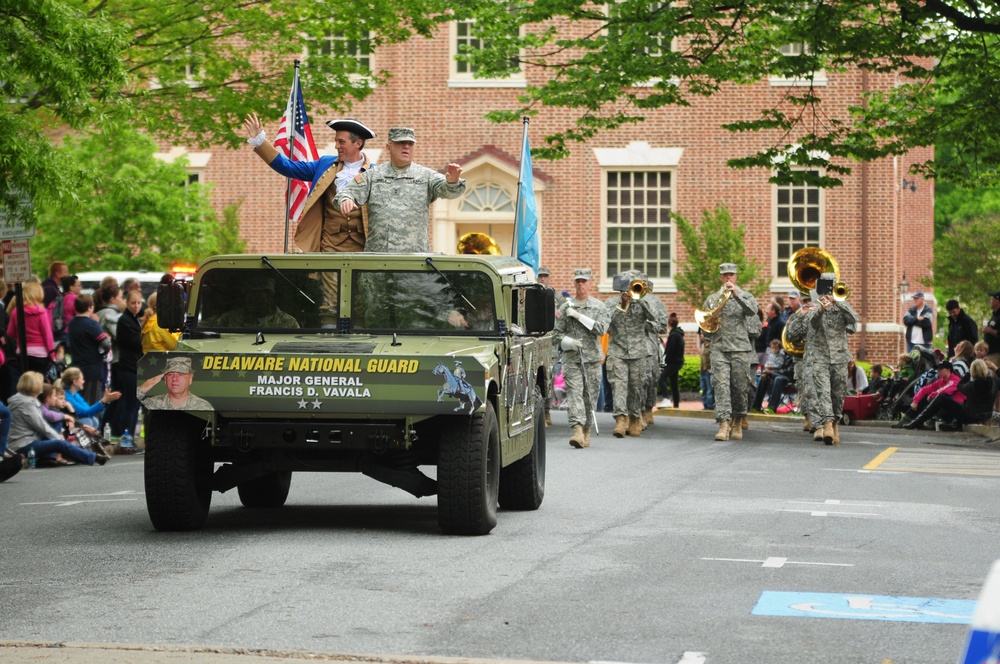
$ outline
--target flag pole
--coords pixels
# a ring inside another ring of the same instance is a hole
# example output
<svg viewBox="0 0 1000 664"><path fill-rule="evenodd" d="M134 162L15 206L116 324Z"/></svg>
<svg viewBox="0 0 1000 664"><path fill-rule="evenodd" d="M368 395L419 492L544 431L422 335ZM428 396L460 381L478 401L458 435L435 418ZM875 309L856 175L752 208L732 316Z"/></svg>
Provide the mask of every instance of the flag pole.
<svg viewBox="0 0 1000 664"><path fill-rule="evenodd" d="M294 65L293 82L286 107L286 112L289 129L287 133L286 143L288 150L288 159L294 159L294 143L295 139L294 130L295 118L294 114L297 109L296 91L298 90L300 60L294 59ZM292 178L288 177L286 181L286 199L284 239L283 252L287 254L289 250L290 216L292 200L291 196Z"/></svg>
<svg viewBox="0 0 1000 664"><path fill-rule="evenodd" d="M511 253L511 257L516 257L517 253L519 237L518 236L518 216L520 213L521 192L523 183L524 171L524 149L526 144L526 138L528 129L529 117L528 115L522 116L523 129L519 162L519 169L517 189L517 194L515 202L515 212L514 229Z"/></svg>

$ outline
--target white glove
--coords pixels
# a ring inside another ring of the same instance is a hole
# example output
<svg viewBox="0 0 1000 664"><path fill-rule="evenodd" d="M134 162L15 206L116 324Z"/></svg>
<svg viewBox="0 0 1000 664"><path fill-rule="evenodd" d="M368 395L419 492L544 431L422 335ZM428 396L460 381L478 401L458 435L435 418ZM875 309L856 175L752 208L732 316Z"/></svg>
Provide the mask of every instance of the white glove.
<svg viewBox="0 0 1000 664"><path fill-rule="evenodd" d="M581 314L576 308L571 306L567 308L566 315L568 317L576 319L579 319Z"/></svg>
<svg viewBox="0 0 1000 664"><path fill-rule="evenodd" d="M578 350L582 349L583 343L579 340L568 337L563 337L560 346L563 351Z"/></svg>

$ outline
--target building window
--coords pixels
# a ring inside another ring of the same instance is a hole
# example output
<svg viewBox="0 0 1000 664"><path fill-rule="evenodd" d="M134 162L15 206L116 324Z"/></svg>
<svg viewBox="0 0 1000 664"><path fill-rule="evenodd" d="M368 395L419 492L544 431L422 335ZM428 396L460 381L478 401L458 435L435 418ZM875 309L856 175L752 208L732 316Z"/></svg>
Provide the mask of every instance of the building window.
<svg viewBox="0 0 1000 664"><path fill-rule="evenodd" d="M308 41L307 55L320 56L337 60L354 61L356 68L354 73L361 75L367 75L372 72L373 56L370 38L359 40L348 39L340 33L326 35L320 39Z"/></svg>
<svg viewBox="0 0 1000 664"><path fill-rule="evenodd" d="M606 261L607 279L628 269L636 269L645 273L650 279L671 277L672 225L670 215L672 208L672 171L606 171L606 226L607 238Z"/></svg>
<svg viewBox="0 0 1000 664"><path fill-rule="evenodd" d="M186 185L188 186L201 184L201 176L199 172L195 172L189 171L187 175Z"/></svg>
<svg viewBox="0 0 1000 664"><path fill-rule="evenodd" d="M788 87L803 86L826 86L827 82L826 72L822 68L811 72L808 76L792 77L772 76L768 79L771 86L778 87L784 86ZM810 54L810 49L808 44L804 42L797 42L782 45L778 48L778 52L785 57L799 57Z"/></svg>
<svg viewBox="0 0 1000 664"><path fill-rule="evenodd" d="M514 212L514 202L511 194L498 185L490 183L484 183L476 187L465 195L462 200L459 209L464 212Z"/></svg>
<svg viewBox="0 0 1000 664"><path fill-rule="evenodd" d="M651 32L648 20L650 16L670 7L671 2L649 2L646 6L639 9L642 13L631 16L626 13L626 9L635 9L633 5L622 6L619 2L615 2L607 4L608 24L608 34L620 41L626 40L635 42L642 45L636 48L637 55L655 58L673 50L673 42L662 34Z"/></svg>
<svg viewBox="0 0 1000 664"><path fill-rule="evenodd" d="M821 241L823 196L820 188L812 185L800 184L774 186L774 213L776 246L775 277L782 277L788 261L797 250L810 246L820 246Z"/></svg>
<svg viewBox="0 0 1000 664"><path fill-rule="evenodd" d="M448 86L457 87L525 87L524 73L519 63L515 61L511 61L509 72L506 76L499 78L475 78L479 68L472 63L459 59L459 55L480 50L486 46L485 42L475 34L475 21L456 21L451 24L451 73Z"/></svg>

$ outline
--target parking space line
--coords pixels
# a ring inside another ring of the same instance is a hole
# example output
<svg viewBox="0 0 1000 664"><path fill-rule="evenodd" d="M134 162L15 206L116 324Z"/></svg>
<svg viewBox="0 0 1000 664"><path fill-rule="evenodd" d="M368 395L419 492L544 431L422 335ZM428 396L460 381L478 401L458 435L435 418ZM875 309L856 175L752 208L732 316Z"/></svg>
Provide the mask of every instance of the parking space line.
<svg viewBox="0 0 1000 664"><path fill-rule="evenodd" d="M825 566L842 567L854 567L855 564L818 562L800 561L792 561L782 557L769 557L763 560L755 559L743 559L723 558L705 557L700 560L709 561L729 562L760 563L763 568L780 568L786 565Z"/></svg>

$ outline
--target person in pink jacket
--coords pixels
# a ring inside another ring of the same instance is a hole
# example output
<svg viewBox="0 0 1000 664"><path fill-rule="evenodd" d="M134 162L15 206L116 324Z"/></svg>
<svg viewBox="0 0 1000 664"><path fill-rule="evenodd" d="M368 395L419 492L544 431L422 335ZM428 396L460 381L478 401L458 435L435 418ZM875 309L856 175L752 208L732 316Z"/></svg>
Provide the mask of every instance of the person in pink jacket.
<svg viewBox="0 0 1000 664"><path fill-rule="evenodd" d="M941 395L947 395L958 404L962 404L967 396L958 390L960 380L958 376L953 373L951 362L943 361L936 366L939 378L918 390L914 397L909 409L903 413L903 417L897 428L905 428L908 423L916 419L922 410L935 398Z"/></svg>
<svg viewBox="0 0 1000 664"><path fill-rule="evenodd" d="M44 292L39 282L25 282L22 287L24 306L26 345L28 364L28 370L36 371L44 375L47 370L54 351L54 343L51 322L51 313L43 306ZM11 301L10 318L6 332L7 338L13 340L17 347L18 355L21 351L19 336L20 321L15 297ZM16 358L9 358L8 361L17 362Z"/></svg>

